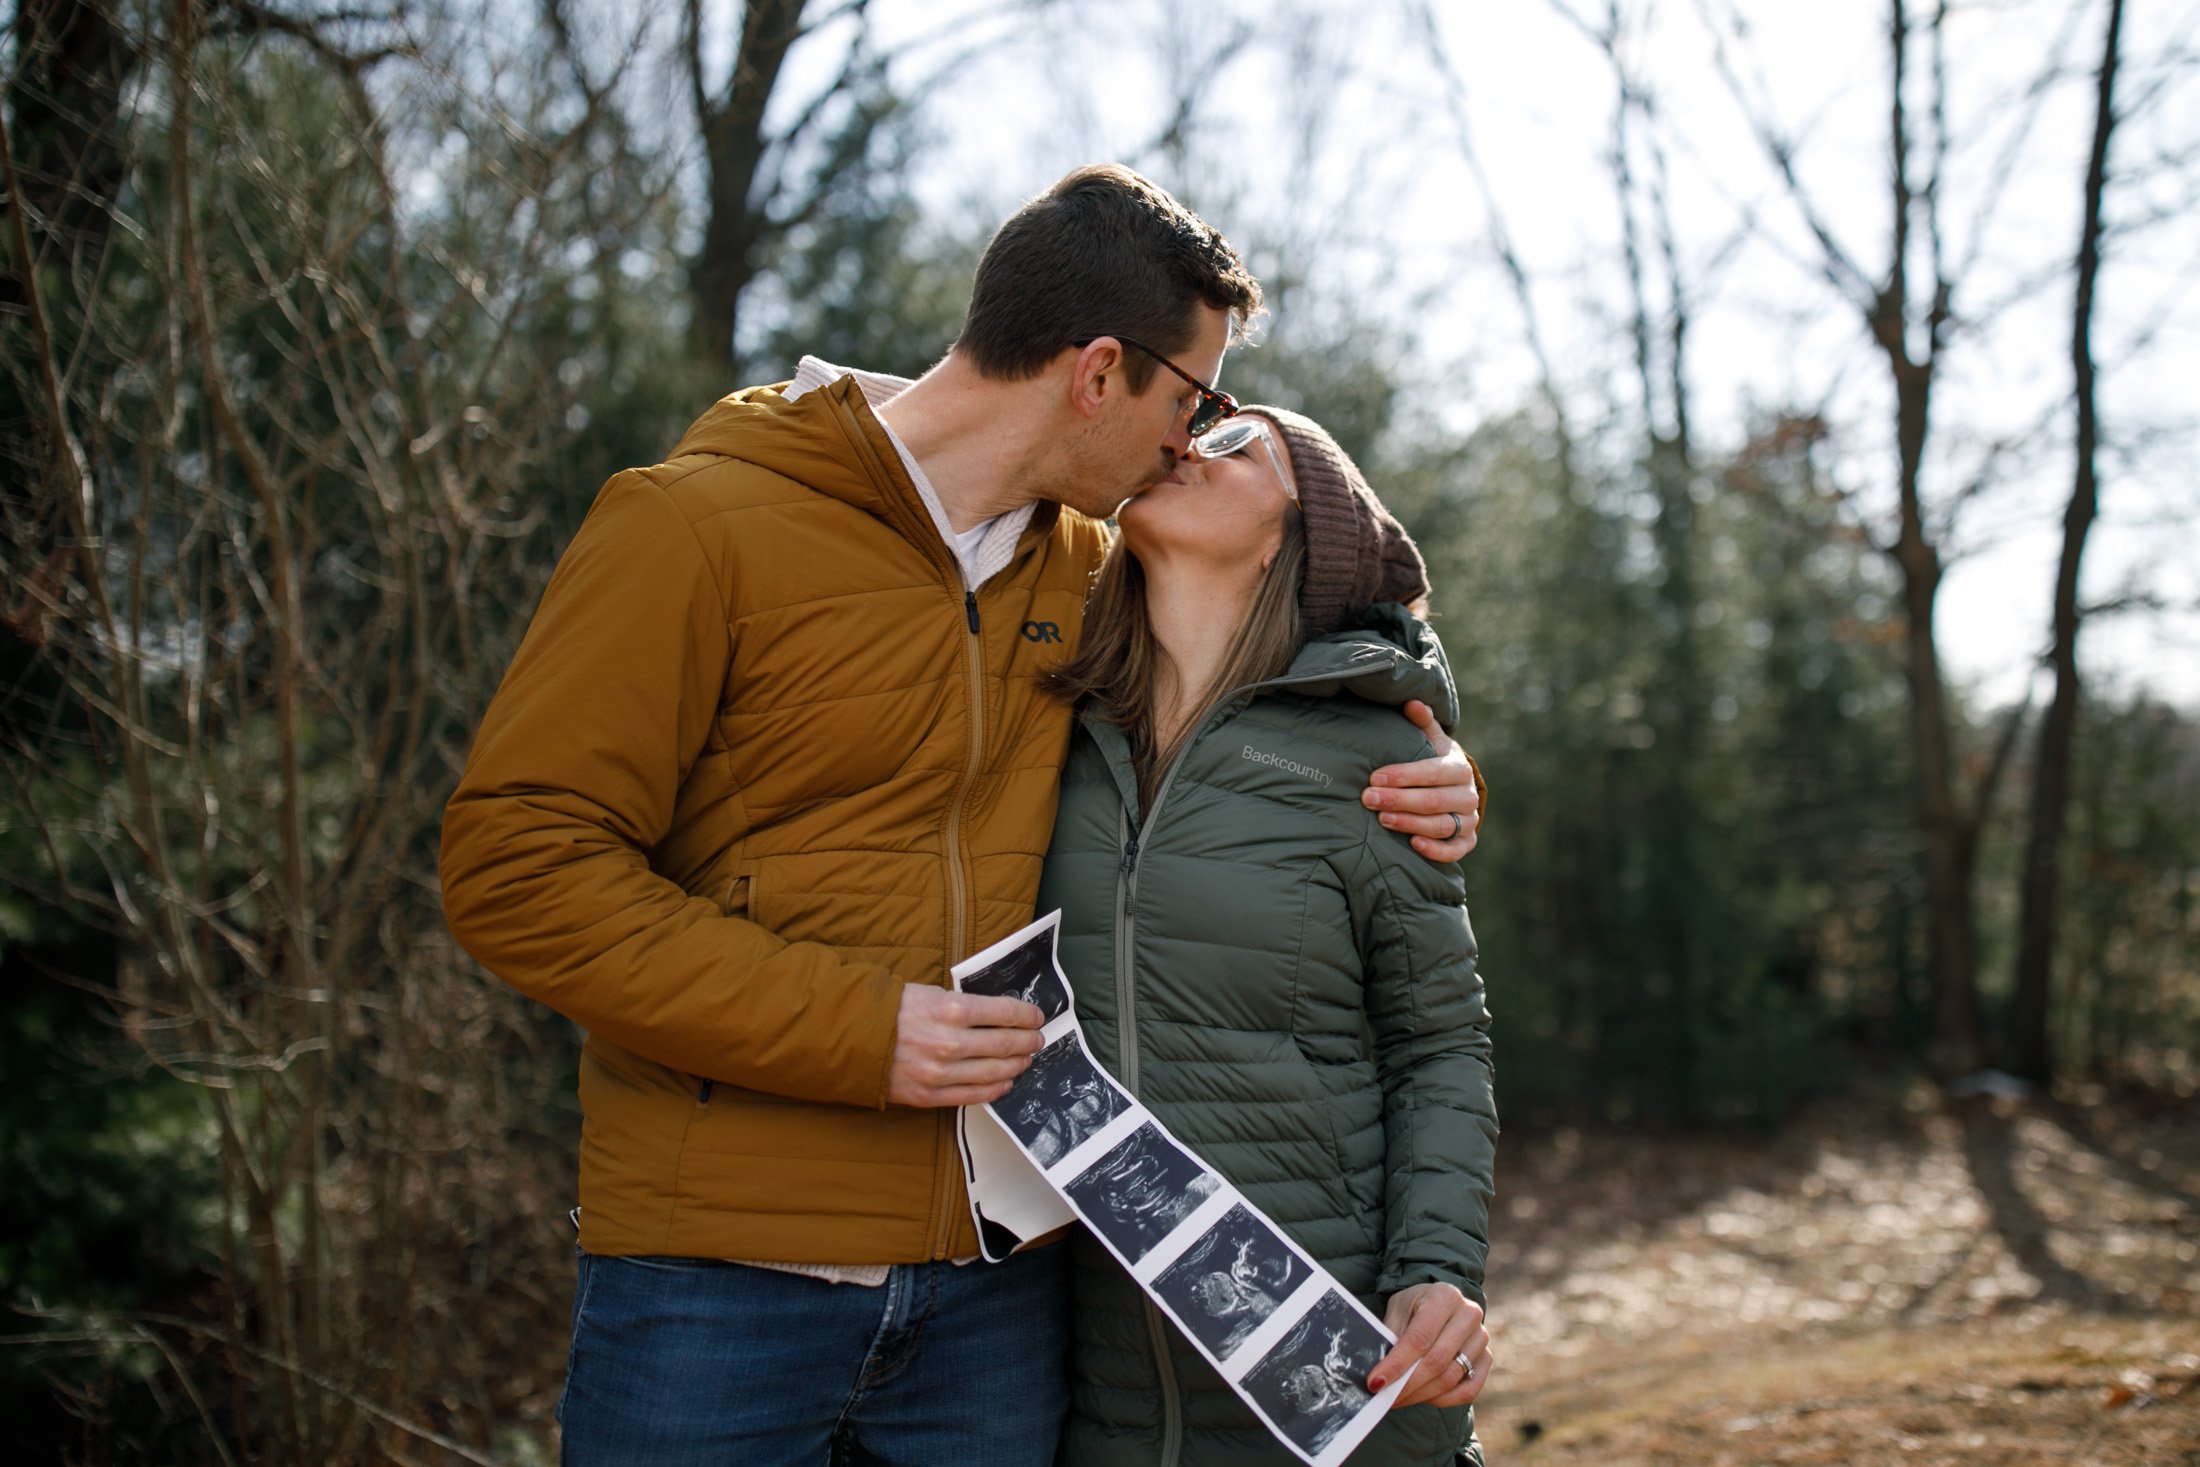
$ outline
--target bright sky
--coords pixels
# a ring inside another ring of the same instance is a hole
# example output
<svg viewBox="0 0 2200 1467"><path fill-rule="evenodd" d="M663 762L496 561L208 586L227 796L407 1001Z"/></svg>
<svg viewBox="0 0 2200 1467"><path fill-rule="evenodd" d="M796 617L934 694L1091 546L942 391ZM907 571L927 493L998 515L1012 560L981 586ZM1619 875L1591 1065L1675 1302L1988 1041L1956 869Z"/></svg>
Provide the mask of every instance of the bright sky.
<svg viewBox="0 0 2200 1467"><path fill-rule="evenodd" d="M1491 243L1499 220L1532 280L1535 312L1556 373L1585 421L1629 368L1617 203L1608 167L1615 88L1607 61L1553 0L1437 0L1432 9L1456 90L1410 5L1128 1L1103 7L1055 5L1014 41L955 69L928 111L938 132L917 185L933 206L992 221L1078 162L1121 158L1180 190L1251 254L1286 247L1315 267L1293 310L1383 293L1419 306L1401 309L1397 345L1409 379L1431 384L1424 405L1465 426L1531 400L1537 378L1520 308ZM1815 246L1713 60L1714 25L1753 104L1798 141L1798 173L1844 252L1876 276L1887 250L1885 6L1761 0L1628 0L1627 64L1659 108L1682 273L1695 310L1687 367L1699 437L1712 452L1733 445L1754 409L1821 405L1848 448L1835 473L1884 530L1894 470L1885 371L1851 308L1826 285ZM1985 469L1988 487L1964 504L1948 542L1958 553L1941 593L1941 644L1952 675L1995 702L2016 696L2045 640L2061 509L2070 478L2069 262L2075 247L2103 7L2088 0L1955 0L1949 38L1951 158L1944 220L1964 330L1947 355L1927 494L1943 506ZM2103 512L2087 551L2085 598L2148 594L2185 610L2094 618L2081 649L2091 675L2200 703L2200 324L2200 233L2190 226L2200 182L2200 0L2127 6L2123 97L2136 109L2116 137L2112 244L2095 333L2106 433ZM873 0L883 40L999 29L999 0ZM1196 96L1190 148L1155 146L1179 94ZM1601 24L1602 0L1565 0L1566 7ZM955 43L917 51L914 76ZM1462 118L1487 189L1460 147ZM2062 71L2043 91L2033 83L2057 57ZM1636 171L1652 174L1638 121Z"/></svg>

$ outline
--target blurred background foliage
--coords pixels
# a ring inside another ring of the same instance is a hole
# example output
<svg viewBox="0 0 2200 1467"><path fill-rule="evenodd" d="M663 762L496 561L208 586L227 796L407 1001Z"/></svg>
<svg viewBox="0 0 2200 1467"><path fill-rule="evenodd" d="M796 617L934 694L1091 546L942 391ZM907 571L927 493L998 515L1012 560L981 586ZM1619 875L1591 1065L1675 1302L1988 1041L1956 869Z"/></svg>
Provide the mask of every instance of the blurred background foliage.
<svg viewBox="0 0 2200 1467"><path fill-rule="evenodd" d="M0 1302L0 1412L24 1461L541 1461L562 1357L573 1152L572 1032L463 960L436 911L436 821L475 722L562 547L606 474L657 458L708 400L741 381L785 378L800 355L914 375L951 343L986 229L1037 177L973 209L942 209L911 182L939 133L940 83L979 48L1076 31L1061 5L1011 4L897 65L859 4L751 3L702 26L565 3L344 9L197 0L156 7L20 0L10 20L0 326L6 628L0 631ZM2115 684L2083 690L2057 878L2048 1064L2013 1045L2021 858L2033 831L2038 714L1946 692L1954 764L1976 788L1973 968L1952 977L1940 952L1919 806L1914 621L1884 535L1832 468L1844 429L1809 403L1761 404L1738 435L1698 442L1686 423L1682 304L1611 303L1617 337L1663 345L1502 401L1461 380L1432 397L1411 292L1345 264L1319 221L1290 214L1310 154L1255 191L1227 166L1234 137L1199 114L1201 62L1161 6L1152 63L1181 105L1137 163L1231 230L1271 289L1272 325L1229 369L1239 397L1297 407L1331 426L1420 539L1493 806L1469 884L1501 1031L1501 1097L1510 1124L1777 1127L1801 1100L1880 1075L2009 1063L2039 1082L2192 1092L2200 1030L2200 729L2191 710ZM1976 1031L1951 1032L1945 991L1975 983ZM1312 23L1266 36L1295 65L1324 34ZM1248 44L1252 11L1224 7L1216 47Z"/></svg>

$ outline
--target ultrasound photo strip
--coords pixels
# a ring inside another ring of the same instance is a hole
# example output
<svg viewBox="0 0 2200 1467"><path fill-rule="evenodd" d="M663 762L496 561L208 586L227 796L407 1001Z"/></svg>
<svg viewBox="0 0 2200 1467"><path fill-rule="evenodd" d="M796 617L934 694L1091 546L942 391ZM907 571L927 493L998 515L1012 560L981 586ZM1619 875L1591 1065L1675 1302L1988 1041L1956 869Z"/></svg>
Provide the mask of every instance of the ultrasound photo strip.
<svg viewBox="0 0 2200 1467"><path fill-rule="evenodd" d="M995 1143L962 1142L981 1236L997 1231L978 1200L1041 1185L1057 1194L1285 1446L1312 1467L1334 1467L1379 1425L1406 1379L1371 1396L1365 1379L1395 1339L1381 1322L1228 1182L1187 1148L1094 1061L1075 1012L1073 987L1060 969L1056 949L1060 913L1055 911L954 968L953 975L962 991L1012 995L1038 1004L1046 1015L1043 1048L1005 1096L984 1108L1030 1169L1014 1176L988 1175L988 1168L1013 1165ZM966 1110L957 1130L975 1129Z"/></svg>

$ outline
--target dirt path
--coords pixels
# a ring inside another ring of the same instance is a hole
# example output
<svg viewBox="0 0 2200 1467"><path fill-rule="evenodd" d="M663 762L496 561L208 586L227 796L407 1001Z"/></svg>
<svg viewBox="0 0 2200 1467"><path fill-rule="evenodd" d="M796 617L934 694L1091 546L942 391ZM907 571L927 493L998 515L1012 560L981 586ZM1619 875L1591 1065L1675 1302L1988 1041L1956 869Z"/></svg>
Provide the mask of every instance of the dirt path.
<svg viewBox="0 0 2200 1467"><path fill-rule="evenodd" d="M1506 1142L1489 1278L1499 1371L1480 1415L1490 1460L1507 1464L1946 1462L2200 1464L2200 1110L1975 1101L1951 1107L1920 1096L1826 1107L1768 1143L1557 1135Z"/></svg>

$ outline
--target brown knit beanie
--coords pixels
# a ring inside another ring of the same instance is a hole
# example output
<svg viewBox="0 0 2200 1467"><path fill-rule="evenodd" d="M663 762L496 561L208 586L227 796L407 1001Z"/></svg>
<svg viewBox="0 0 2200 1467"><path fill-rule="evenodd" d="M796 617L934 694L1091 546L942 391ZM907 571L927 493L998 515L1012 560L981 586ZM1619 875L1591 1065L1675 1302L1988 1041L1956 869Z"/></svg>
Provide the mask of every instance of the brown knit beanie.
<svg viewBox="0 0 2200 1467"><path fill-rule="evenodd" d="M1385 509L1344 450L1317 423L1285 409L1250 404L1241 410L1271 419L1288 451L1297 483L1307 543L1306 575L1299 596L1303 635L1310 640L1337 628L1352 613L1381 602L1412 603L1430 589L1422 556L1401 524Z"/></svg>

